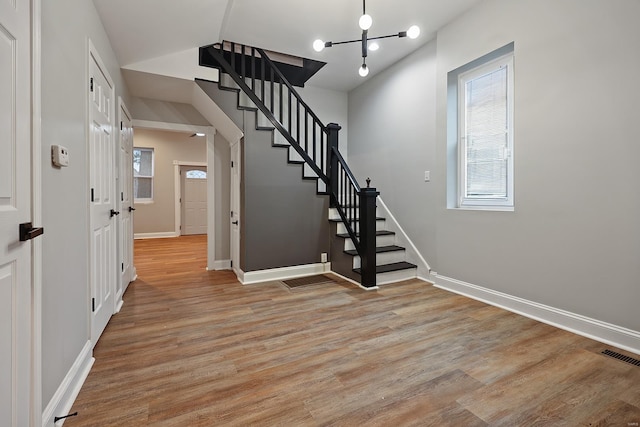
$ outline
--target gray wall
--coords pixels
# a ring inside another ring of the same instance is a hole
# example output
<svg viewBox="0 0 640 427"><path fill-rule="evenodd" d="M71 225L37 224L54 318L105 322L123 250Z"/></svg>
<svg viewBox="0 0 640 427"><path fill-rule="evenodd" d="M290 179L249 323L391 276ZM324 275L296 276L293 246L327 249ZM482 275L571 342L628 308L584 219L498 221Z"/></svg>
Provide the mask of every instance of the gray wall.
<svg viewBox="0 0 640 427"><path fill-rule="evenodd" d="M635 137L640 81L635 76L640 65L640 56L634 53L640 45L640 29L637 25L640 3L634 0L541 0L533 2L506 0L489 0L482 2L438 33L437 46L429 45L350 94L349 107L350 122L349 157L360 176L371 174L383 197L438 274L638 331L640 318L637 313L640 241L640 194L634 186L640 149ZM515 51L515 212L486 212L446 209L446 73L513 41ZM402 159L408 152L419 158L416 162L391 160L390 164L404 168L378 174L391 144ZM370 127L378 128L375 118L390 114L386 124L393 127L380 138ZM432 183L418 183L426 170L432 170ZM412 83L415 98L402 89ZM398 190L405 185L419 190L415 192ZM374 118L358 112L362 110L374 111ZM397 82L399 74L411 81L404 83ZM375 110L367 104L375 101Z"/></svg>
<svg viewBox="0 0 640 427"><path fill-rule="evenodd" d="M176 132L157 130L134 128L134 147L145 147L154 149L154 177L153 202L135 204L134 225L134 233L171 233L175 231L175 170L173 161L203 163L207 163L206 148L206 139L202 137L192 137L188 134Z"/></svg>
<svg viewBox="0 0 640 427"><path fill-rule="evenodd" d="M115 83L117 96L122 95L127 102L127 94L116 59L92 2L83 0L42 1L42 189L43 225L46 231L43 241L42 328L42 395L43 409L48 404L90 336L88 309L89 301L88 242L89 217L86 119L87 79L87 38L91 39ZM53 168L50 161L50 148L51 144L61 144L68 148L70 155L70 166L62 169Z"/></svg>
<svg viewBox="0 0 640 427"><path fill-rule="evenodd" d="M316 195L316 182L311 180L302 181L302 165L287 164L287 149L271 147L272 133L255 129L255 112L237 110L237 93L219 90L216 83L197 81L202 88L245 134L242 144L241 217L240 268L245 272L320 262L320 253L329 251L328 197Z"/></svg>

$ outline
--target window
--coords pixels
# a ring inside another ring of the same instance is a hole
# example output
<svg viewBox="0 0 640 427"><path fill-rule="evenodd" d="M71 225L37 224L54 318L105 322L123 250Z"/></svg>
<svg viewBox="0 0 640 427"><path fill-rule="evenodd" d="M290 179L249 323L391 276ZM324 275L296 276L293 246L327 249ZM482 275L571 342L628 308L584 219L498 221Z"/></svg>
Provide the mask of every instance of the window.
<svg viewBox="0 0 640 427"><path fill-rule="evenodd" d="M456 184L456 204L452 207L478 209L513 210L514 204L513 131L513 43L470 64L455 71L456 83L456 123L456 150L452 150L457 157L455 166L457 170ZM510 47L510 51L504 55L504 49ZM450 74L450 86L452 81Z"/></svg>
<svg viewBox="0 0 640 427"><path fill-rule="evenodd" d="M186 172L186 178L195 179L205 179L207 178L207 174L205 171L199 170L190 170Z"/></svg>
<svg viewBox="0 0 640 427"><path fill-rule="evenodd" d="M134 187L134 198L136 202L153 201L153 184L154 162L154 150L151 148L138 148L134 147L133 151Z"/></svg>

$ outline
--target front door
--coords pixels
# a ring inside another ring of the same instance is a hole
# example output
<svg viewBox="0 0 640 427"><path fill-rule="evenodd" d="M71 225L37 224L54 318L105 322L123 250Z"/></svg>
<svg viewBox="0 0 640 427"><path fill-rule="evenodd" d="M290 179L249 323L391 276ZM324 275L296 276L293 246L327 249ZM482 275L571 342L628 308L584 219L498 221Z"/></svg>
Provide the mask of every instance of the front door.
<svg viewBox="0 0 640 427"><path fill-rule="evenodd" d="M200 167L182 166L180 172L182 187L181 195L182 201L182 223L181 225L182 235L207 234L207 171L206 167Z"/></svg>
<svg viewBox="0 0 640 427"><path fill-rule="evenodd" d="M19 224L30 222L32 217L31 206L31 99L30 82L31 70L30 51L31 43L30 0L0 1L0 314L0 426L29 426L31 398L30 382L31 360L32 275L31 242L19 240Z"/></svg>
<svg viewBox="0 0 640 427"><path fill-rule="evenodd" d="M114 146L114 136L112 130L114 107L114 89L111 80L100 66L101 62L93 50L90 55L89 71L90 75L89 100L89 117L90 189L90 219L91 223L90 246L90 267L92 323L91 339L94 346L115 310L115 296L117 276L116 257L116 218L118 214L115 201Z"/></svg>

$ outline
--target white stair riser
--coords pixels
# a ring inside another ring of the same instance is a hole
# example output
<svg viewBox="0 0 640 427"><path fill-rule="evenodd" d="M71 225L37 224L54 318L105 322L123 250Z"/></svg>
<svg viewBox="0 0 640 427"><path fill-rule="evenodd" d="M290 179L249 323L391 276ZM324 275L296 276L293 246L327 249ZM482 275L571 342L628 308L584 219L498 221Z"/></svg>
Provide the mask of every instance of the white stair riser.
<svg viewBox="0 0 640 427"><path fill-rule="evenodd" d="M343 234L347 233L346 225L342 222L338 222L340 223L337 223L337 234ZM376 230L385 230L385 221L383 220L376 220Z"/></svg>
<svg viewBox="0 0 640 427"><path fill-rule="evenodd" d="M381 265L388 264L405 261L405 251L401 250L389 252L380 253L376 254L376 265ZM353 256L353 268L360 268L361 264L361 260L360 256Z"/></svg>
<svg viewBox="0 0 640 427"><path fill-rule="evenodd" d="M380 286L381 285L412 279L417 278L417 268L412 268L410 269L401 270L385 273L380 273L376 274L376 285Z"/></svg>
<svg viewBox="0 0 640 427"><path fill-rule="evenodd" d="M395 244L395 235L385 235L381 236L376 236L376 246L389 246ZM351 250L355 249L354 245L350 238L345 238L345 245L344 250Z"/></svg>

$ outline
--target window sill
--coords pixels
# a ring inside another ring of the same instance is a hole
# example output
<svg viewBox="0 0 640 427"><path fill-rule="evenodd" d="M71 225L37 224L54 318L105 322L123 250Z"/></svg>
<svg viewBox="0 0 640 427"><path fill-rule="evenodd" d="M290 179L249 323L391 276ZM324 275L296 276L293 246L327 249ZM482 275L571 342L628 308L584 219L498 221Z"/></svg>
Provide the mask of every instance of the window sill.
<svg viewBox="0 0 640 427"><path fill-rule="evenodd" d="M152 200L134 200L134 204L139 205L152 204L156 203Z"/></svg>
<svg viewBox="0 0 640 427"><path fill-rule="evenodd" d="M459 207L447 208L451 210L470 211L486 211L509 212L514 212L515 210L514 206L457 206Z"/></svg>

